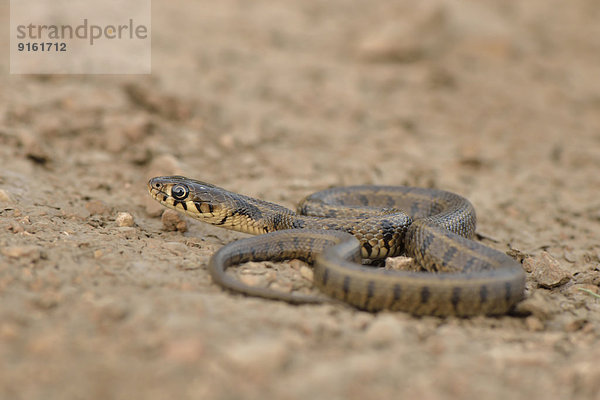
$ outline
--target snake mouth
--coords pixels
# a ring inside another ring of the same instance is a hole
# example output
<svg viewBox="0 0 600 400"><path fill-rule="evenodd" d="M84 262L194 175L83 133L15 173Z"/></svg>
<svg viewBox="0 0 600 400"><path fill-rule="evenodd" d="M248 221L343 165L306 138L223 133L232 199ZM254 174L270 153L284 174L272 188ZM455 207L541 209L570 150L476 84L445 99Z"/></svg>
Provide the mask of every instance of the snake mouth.
<svg viewBox="0 0 600 400"><path fill-rule="evenodd" d="M158 200L160 197L167 196L168 198L168 194L163 191L159 188L152 186L151 182L152 181L148 182L148 188L150 195L154 198Z"/></svg>
<svg viewBox="0 0 600 400"><path fill-rule="evenodd" d="M152 198L153 198L162 204L167 205L168 203L168 199L172 196L165 191L165 185L158 182L154 178L149 180L147 185L150 194Z"/></svg>

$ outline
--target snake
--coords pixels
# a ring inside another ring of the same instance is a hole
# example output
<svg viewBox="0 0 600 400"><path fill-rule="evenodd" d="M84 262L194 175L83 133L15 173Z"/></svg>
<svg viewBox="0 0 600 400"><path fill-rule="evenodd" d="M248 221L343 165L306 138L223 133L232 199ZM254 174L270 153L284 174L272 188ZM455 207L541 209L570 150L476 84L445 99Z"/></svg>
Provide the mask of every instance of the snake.
<svg viewBox="0 0 600 400"><path fill-rule="evenodd" d="M193 218L216 226L255 235L226 244L212 255L207 267L213 282L229 290L251 296L280 300L295 304L322 303L329 299L346 303L360 310L375 312L385 310L406 312L415 315L450 316L499 315L509 313L524 296L525 275L521 264L506 254L472 239L476 229L476 216L474 206L466 198L444 190L404 186L380 186L370 185L335 187L311 194L301 201L296 212L277 204L232 192L212 184L180 176L158 176L147 181L150 195L161 204ZM245 284L226 272L227 268L250 261L281 261L290 259L304 260L313 266L313 282L326 296L289 292ZM389 269L368 265L369 260L378 260L399 255L411 257L419 268L415 270Z"/></svg>

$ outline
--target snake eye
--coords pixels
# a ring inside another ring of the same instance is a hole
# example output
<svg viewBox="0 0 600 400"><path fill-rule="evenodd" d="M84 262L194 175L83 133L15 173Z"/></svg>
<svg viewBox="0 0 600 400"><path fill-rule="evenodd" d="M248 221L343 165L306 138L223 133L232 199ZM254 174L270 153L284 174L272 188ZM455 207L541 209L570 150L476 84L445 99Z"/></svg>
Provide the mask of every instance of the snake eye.
<svg viewBox="0 0 600 400"><path fill-rule="evenodd" d="M189 194L189 190L186 185L177 184L179 185L175 185L171 190L171 193L172 197L176 200L181 200L185 199L188 195Z"/></svg>

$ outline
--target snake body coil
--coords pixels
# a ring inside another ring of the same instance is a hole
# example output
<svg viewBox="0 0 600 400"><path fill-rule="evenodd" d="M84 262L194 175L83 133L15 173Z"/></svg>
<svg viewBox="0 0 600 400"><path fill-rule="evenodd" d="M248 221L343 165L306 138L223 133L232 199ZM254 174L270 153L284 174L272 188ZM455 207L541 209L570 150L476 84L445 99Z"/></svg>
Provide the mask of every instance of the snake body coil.
<svg viewBox="0 0 600 400"><path fill-rule="evenodd" d="M476 221L474 209L469 201L455 194L439 190L397 186L355 186L329 189L309 196L300 204L298 213L275 204L230 192L210 184L179 176L153 178L148 183L150 194L163 205L214 225L257 235L228 244L215 253L208 265L213 281L227 288L250 295L282 300L294 303L316 303L324 301L319 297L248 286L224 273L229 266L249 261L281 260L298 258L314 264L314 283L326 294L365 310L374 311L385 309L406 311L417 315L462 316L506 313L523 297L525 277L521 266L509 256L469 239L474 235ZM388 270L360 265L361 258L378 259L405 254L415 259L424 272Z"/></svg>

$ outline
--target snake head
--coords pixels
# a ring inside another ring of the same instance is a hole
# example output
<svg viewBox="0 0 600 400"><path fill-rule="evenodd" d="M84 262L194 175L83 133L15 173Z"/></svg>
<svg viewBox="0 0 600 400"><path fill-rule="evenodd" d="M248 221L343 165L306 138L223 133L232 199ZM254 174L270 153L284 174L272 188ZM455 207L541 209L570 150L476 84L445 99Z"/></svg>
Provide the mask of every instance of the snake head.
<svg viewBox="0 0 600 400"><path fill-rule="evenodd" d="M220 212L222 201L222 194L224 190L214 185L181 176L162 176L153 178L148 181L148 188L152 197L166 207L171 208L207 222L217 217Z"/></svg>

